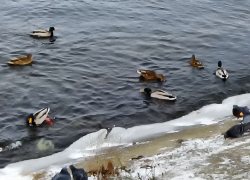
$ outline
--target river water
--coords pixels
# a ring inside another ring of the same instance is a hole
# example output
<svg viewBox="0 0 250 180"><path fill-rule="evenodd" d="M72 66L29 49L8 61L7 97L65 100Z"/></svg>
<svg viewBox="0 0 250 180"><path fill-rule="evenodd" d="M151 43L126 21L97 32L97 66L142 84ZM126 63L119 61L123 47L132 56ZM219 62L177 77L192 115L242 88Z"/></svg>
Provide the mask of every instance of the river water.
<svg viewBox="0 0 250 180"><path fill-rule="evenodd" d="M143 1L138 0L119 1L81 0L69 1L50 1L38 0L34 2L30 0L10 1L3 0L0 9L0 85L1 89L0 94L0 147L8 147L11 143L22 142L18 148L9 149L0 153L0 168L10 163L41 157L61 151L81 137L85 135L100 129L114 126L127 128L147 124L160 123L181 117L208 104L217 103L228 97L249 92L249 56L250 4L246 1L224 1L207 0ZM53 126L46 124L37 128L26 127L25 120L26 116L44 107L51 107L50 118L56 117ZM142 101L146 98L139 91L146 87L165 90L177 96L177 100L173 102L168 102L153 100L146 104ZM28 33L35 29L44 28L48 29L51 25L58 29L55 33L57 39L54 45L41 44L47 40L39 40L29 37ZM139 81L136 69L151 69L163 74L167 81L163 83ZM18 67L11 67L6 65L7 60L20 55L25 55L29 53L33 54L34 62L32 66ZM225 82L213 75L219 60L223 62L223 66L229 73L229 79ZM43 152L37 148L37 144L42 137L54 143L54 148ZM203 62L205 69L201 70L191 67L189 63L192 53Z"/></svg>

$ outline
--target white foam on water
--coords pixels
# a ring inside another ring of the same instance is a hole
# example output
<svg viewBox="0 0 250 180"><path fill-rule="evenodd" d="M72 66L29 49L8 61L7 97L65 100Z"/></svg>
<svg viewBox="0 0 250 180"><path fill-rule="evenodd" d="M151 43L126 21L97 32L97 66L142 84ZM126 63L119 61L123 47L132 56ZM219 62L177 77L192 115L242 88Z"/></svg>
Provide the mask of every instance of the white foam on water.
<svg viewBox="0 0 250 180"><path fill-rule="evenodd" d="M5 147L0 147L0 152L10 150L16 149L21 147L22 146L22 142L21 141L17 141L15 142L14 142Z"/></svg>
<svg viewBox="0 0 250 180"><path fill-rule="evenodd" d="M12 176L14 171L17 175L30 173L42 170L44 169L48 169L53 166L57 166L62 167L67 164L75 162L80 158L82 161L85 157L100 153L104 149L108 147L116 146L121 145L131 145L131 143L146 140L151 137L161 135L168 133L175 132L182 128L189 126L201 124L208 125L213 124L228 116L232 115L232 109L233 105L246 106L250 106L250 94L244 94L225 99L221 104L213 104L207 105L196 111L194 111L184 116L167 122L147 125L137 126L127 129L119 127L114 127L106 139L107 130L103 129L93 133L91 133L81 138L75 142L63 151L49 156L37 159L33 159L15 163L7 165L6 167L0 170L0 179L2 180L2 177L8 177L8 175ZM11 180L11 177L7 178Z"/></svg>

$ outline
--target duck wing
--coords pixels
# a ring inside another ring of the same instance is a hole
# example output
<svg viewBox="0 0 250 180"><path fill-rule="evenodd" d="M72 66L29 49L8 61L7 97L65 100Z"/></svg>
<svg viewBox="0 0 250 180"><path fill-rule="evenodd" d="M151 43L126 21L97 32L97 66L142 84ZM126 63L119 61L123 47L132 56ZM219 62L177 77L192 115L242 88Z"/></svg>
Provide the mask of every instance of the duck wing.
<svg viewBox="0 0 250 180"><path fill-rule="evenodd" d="M43 109L42 109L33 114L35 123L38 125L43 123L43 121L45 121L47 117L50 110L50 108L45 108Z"/></svg>
<svg viewBox="0 0 250 180"><path fill-rule="evenodd" d="M196 60L195 64L198 65L202 65L202 63L200 61Z"/></svg>
<svg viewBox="0 0 250 180"><path fill-rule="evenodd" d="M12 60L11 60L7 63L11 64L15 64L21 61L20 59L14 59Z"/></svg>
<svg viewBox="0 0 250 180"><path fill-rule="evenodd" d="M229 137L233 138L237 138L243 135L245 131L245 127L244 124L237 124L239 125L235 125L229 129L226 133L228 136Z"/></svg>
<svg viewBox="0 0 250 180"><path fill-rule="evenodd" d="M154 71L148 70L137 70L137 73L141 74L143 77L156 77L156 73Z"/></svg>
<svg viewBox="0 0 250 180"><path fill-rule="evenodd" d="M150 75L151 76L157 74L153 71L149 70L137 70L137 74L138 73L142 75Z"/></svg>
<svg viewBox="0 0 250 180"><path fill-rule="evenodd" d="M165 91L161 90L154 90L156 91L152 91L151 96L151 97L160 99L175 100L176 98L176 97L169 93Z"/></svg>
<svg viewBox="0 0 250 180"><path fill-rule="evenodd" d="M224 79L228 78L228 74L226 70L222 68L218 68L216 71L216 75L221 78L226 78Z"/></svg>
<svg viewBox="0 0 250 180"><path fill-rule="evenodd" d="M31 36L40 37L45 37L43 38L48 37L50 37L50 33L49 32L47 33L36 33L30 34Z"/></svg>
<svg viewBox="0 0 250 180"><path fill-rule="evenodd" d="M31 36L40 37L50 37L51 33L49 31L42 29L38 29L40 30L36 30L32 31L29 35Z"/></svg>
<svg viewBox="0 0 250 180"><path fill-rule="evenodd" d="M50 32L44 29L40 29L32 31L32 33L46 33Z"/></svg>
<svg viewBox="0 0 250 180"><path fill-rule="evenodd" d="M21 65L25 65L31 63L33 60L33 58L21 57L17 57L13 59L8 62L8 64Z"/></svg>
<svg viewBox="0 0 250 180"><path fill-rule="evenodd" d="M10 64L18 64L28 58L26 57L17 57L13 59L8 62Z"/></svg>

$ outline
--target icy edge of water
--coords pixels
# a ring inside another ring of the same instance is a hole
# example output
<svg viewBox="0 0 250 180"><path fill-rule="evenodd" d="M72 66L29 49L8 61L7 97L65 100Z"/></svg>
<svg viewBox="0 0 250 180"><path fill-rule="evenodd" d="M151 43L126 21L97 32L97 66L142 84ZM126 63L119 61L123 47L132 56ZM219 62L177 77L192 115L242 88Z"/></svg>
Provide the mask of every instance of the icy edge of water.
<svg viewBox="0 0 250 180"><path fill-rule="evenodd" d="M0 175L1 179L6 176L15 174L18 175L27 174L41 170L50 168L54 166L62 167L66 164L81 160L89 156L93 156L101 152L103 148L121 145L126 145L155 136L162 134L170 133L178 130L178 128L201 124L207 125L216 123L223 118L232 114L232 108L234 104L241 106L250 106L250 94L244 94L225 99L221 104L213 104L207 105L196 111L194 111L180 118L162 123L138 126L133 127L127 129L118 127L114 127L106 139L107 130L103 129L93 133L91 133L81 138L75 142L63 151L49 156L37 159L33 159L15 163L11 164L0 170Z"/></svg>

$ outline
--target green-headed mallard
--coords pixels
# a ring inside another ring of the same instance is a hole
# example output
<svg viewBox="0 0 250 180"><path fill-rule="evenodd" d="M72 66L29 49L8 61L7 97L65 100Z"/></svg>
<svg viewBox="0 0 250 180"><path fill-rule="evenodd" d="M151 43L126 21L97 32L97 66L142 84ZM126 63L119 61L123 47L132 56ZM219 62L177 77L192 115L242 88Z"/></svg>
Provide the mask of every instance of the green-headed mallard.
<svg viewBox="0 0 250 180"><path fill-rule="evenodd" d="M162 81L166 81L163 75L161 74L156 74L154 71L150 70L137 70L137 73L141 74L141 75L146 81L149 80L155 80Z"/></svg>
<svg viewBox="0 0 250 180"><path fill-rule="evenodd" d="M28 54L27 57L16 57L16 58L9 61L8 64L13 65L27 65L33 62L33 59L31 54Z"/></svg>
<svg viewBox="0 0 250 180"><path fill-rule="evenodd" d="M146 88L142 90L141 91L141 92L146 94L146 95L150 97L164 100L168 100L173 101L177 99L177 97L172 95L173 94L169 94L168 92L161 90L156 90L152 91L150 88Z"/></svg>
<svg viewBox="0 0 250 180"><path fill-rule="evenodd" d="M30 37L31 36L39 38L52 38L54 36L53 31L57 31L54 27L50 27L49 30L50 31L44 30L46 29L41 29L35 30L30 33Z"/></svg>
<svg viewBox="0 0 250 180"><path fill-rule="evenodd" d="M201 69L204 68L204 67L200 61L198 60L196 60L195 55L192 55L192 58L190 62L190 65Z"/></svg>

